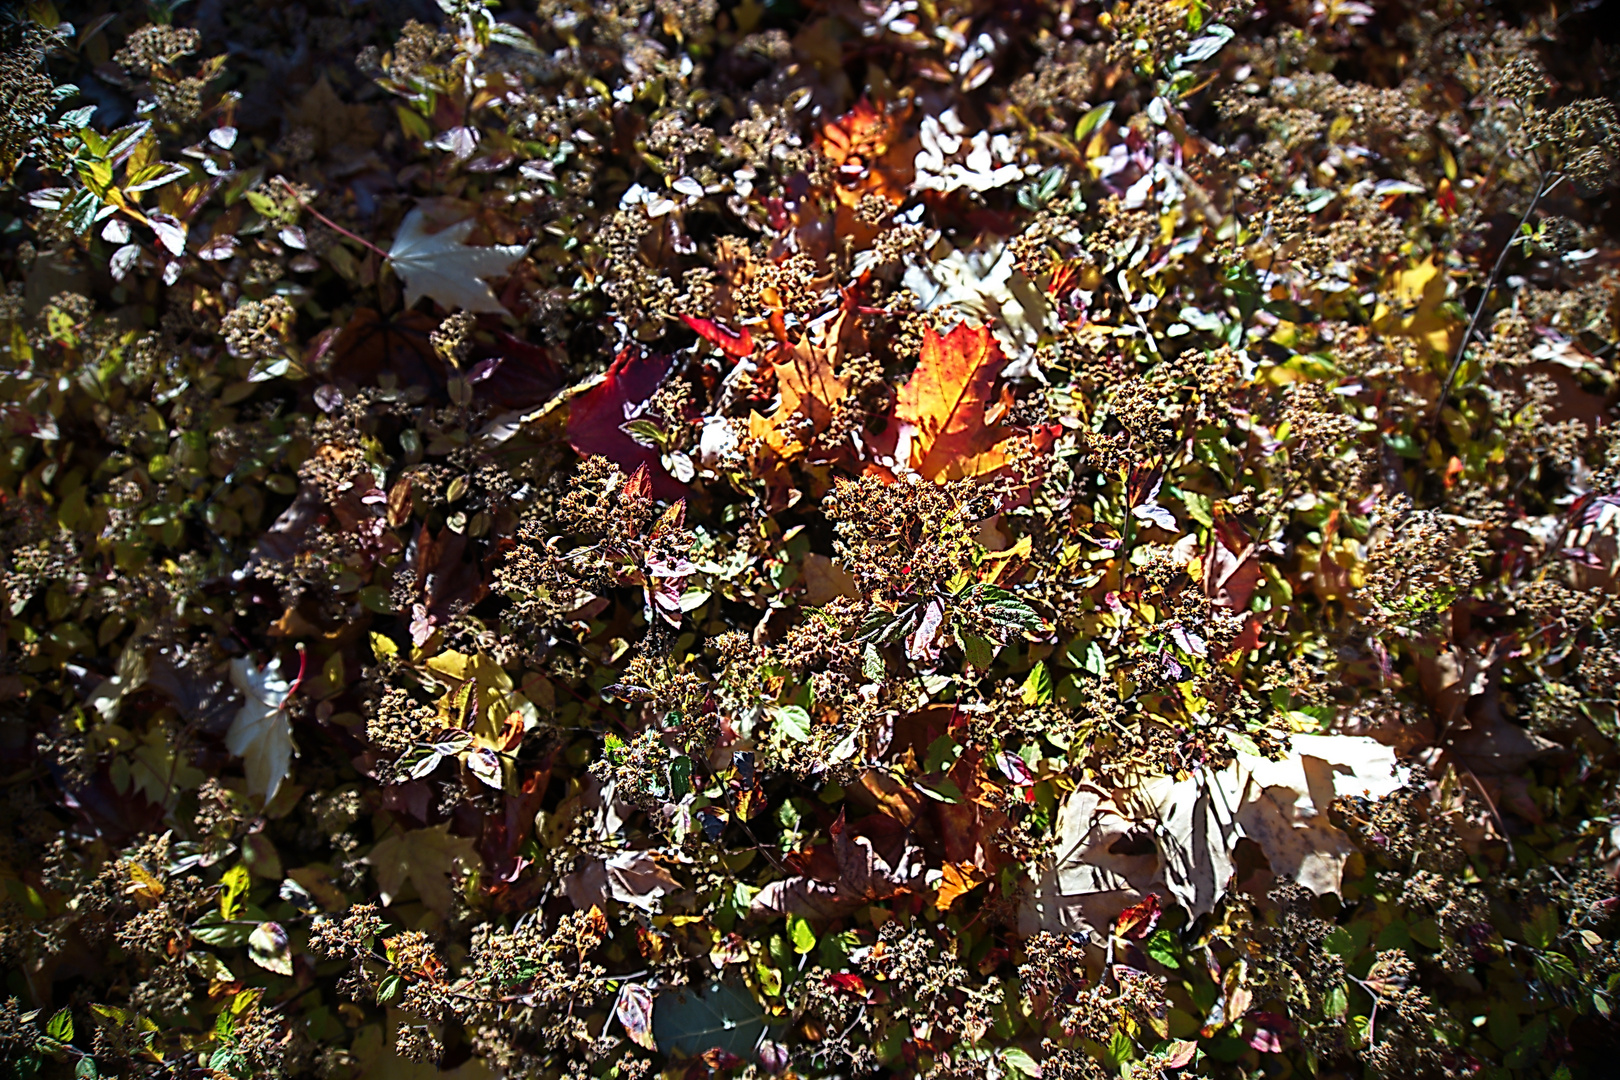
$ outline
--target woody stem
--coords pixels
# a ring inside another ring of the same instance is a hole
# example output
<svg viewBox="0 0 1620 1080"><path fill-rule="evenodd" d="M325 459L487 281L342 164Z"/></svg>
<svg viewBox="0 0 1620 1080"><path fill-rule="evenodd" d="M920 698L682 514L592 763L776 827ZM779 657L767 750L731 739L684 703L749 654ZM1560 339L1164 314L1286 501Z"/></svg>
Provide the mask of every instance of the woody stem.
<svg viewBox="0 0 1620 1080"><path fill-rule="evenodd" d="M1556 173L1550 180L1544 172L1537 182L1536 191L1526 207L1507 242L1498 256L1473 312L1467 329L1452 359L1431 423L1431 434L1438 429L1444 407L1448 401L1450 392L1468 348L1474 337L1491 293L1494 289L1507 258L1540 200L1554 189L1563 178Z"/></svg>

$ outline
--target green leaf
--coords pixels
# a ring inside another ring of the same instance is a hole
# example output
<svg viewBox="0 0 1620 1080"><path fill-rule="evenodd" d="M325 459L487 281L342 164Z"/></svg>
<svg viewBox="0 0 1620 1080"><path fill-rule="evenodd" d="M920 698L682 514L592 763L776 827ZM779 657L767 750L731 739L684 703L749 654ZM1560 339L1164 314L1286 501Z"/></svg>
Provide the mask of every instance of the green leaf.
<svg viewBox="0 0 1620 1080"><path fill-rule="evenodd" d="M1174 933L1166 928L1161 928L1151 935L1147 941L1145 950L1148 956L1164 966L1173 969L1178 969L1181 965L1179 944Z"/></svg>
<svg viewBox="0 0 1620 1080"><path fill-rule="evenodd" d="M228 921L235 918L239 900L249 887L251 876L247 866L239 862L222 874L219 911L222 919Z"/></svg>
<svg viewBox="0 0 1620 1080"><path fill-rule="evenodd" d="M691 792L691 778L693 770L692 758L683 755L675 758L669 764L670 794L672 800L678 801Z"/></svg>
<svg viewBox="0 0 1620 1080"><path fill-rule="evenodd" d="M691 1058L717 1048L739 1057L751 1057L765 1030L763 1009L744 984L710 984L701 992L690 986L666 991L658 995L653 1010L653 1033L658 1050L665 1053L678 1052Z"/></svg>
<svg viewBox="0 0 1620 1080"><path fill-rule="evenodd" d="M1053 683L1051 675L1044 662L1037 662L1031 669L1023 685L1021 693L1022 699L1026 704L1049 704L1053 695Z"/></svg>
<svg viewBox="0 0 1620 1080"><path fill-rule="evenodd" d="M1115 106L1114 102L1110 101L1089 110L1077 124L1074 134L1074 138L1077 142L1085 139L1103 123L1107 121L1111 115Z"/></svg>
<svg viewBox="0 0 1620 1080"><path fill-rule="evenodd" d="M982 671L989 669L994 660L996 646L988 640L969 633L958 633L963 649L965 658L969 667Z"/></svg>
<svg viewBox="0 0 1620 1080"><path fill-rule="evenodd" d="M808 954L816 947L817 939L815 934L808 921L800 916L790 914L787 918L789 936L795 953L802 955Z"/></svg>
<svg viewBox="0 0 1620 1080"><path fill-rule="evenodd" d="M152 162L125 179L124 190L128 192L141 192L158 188L188 175L189 171L185 166L167 162Z"/></svg>
<svg viewBox="0 0 1620 1080"><path fill-rule="evenodd" d="M209 912L190 928L192 936L205 944L222 947L237 947L246 943L254 928L254 924L238 921L226 921L221 919L216 912Z"/></svg>
<svg viewBox="0 0 1620 1080"><path fill-rule="evenodd" d="M1336 926L1323 938L1322 947L1325 952L1339 956L1347 961L1353 958L1359 950L1359 946L1348 929L1342 926Z"/></svg>
<svg viewBox="0 0 1620 1080"><path fill-rule="evenodd" d="M946 733L932 741L926 753L923 767L925 772L930 773L944 772L958 759L964 748Z"/></svg>
<svg viewBox="0 0 1620 1080"><path fill-rule="evenodd" d="M1536 908L1530 919L1522 923L1525 942L1538 949L1546 949L1559 937L1560 921L1557 911L1550 904Z"/></svg>
<svg viewBox="0 0 1620 1080"><path fill-rule="evenodd" d="M846 966L850 950L861 945L858 937L853 931L844 931L839 933L825 935L819 940L818 957L821 966L829 971L840 971Z"/></svg>
<svg viewBox="0 0 1620 1080"><path fill-rule="evenodd" d="M1556 986L1561 986L1574 978L1576 974L1575 966L1569 957L1559 952L1540 952L1534 956L1534 965L1539 978Z"/></svg>
<svg viewBox="0 0 1620 1080"><path fill-rule="evenodd" d="M1006 590L993 585L981 583L974 586L968 593L968 603L974 607L1005 636L1015 636L1037 633L1042 627L1042 620L1037 612L1021 599Z"/></svg>
<svg viewBox="0 0 1620 1080"><path fill-rule="evenodd" d="M120 1027L127 1026L130 1020L130 1014L125 1010L115 1006L96 1003L92 1003L89 1007L92 1013Z"/></svg>
<svg viewBox="0 0 1620 1080"><path fill-rule="evenodd" d="M378 986L376 997L379 1004L386 1005L396 999L404 986L404 980L399 974L391 972L382 978Z"/></svg>
<svg viewBox="0 0 1620 1080"><path fill-rule="evenodd" d="M1108 1055L1117 1066L1132 1059L1135 1055L1134 1043L1122 1028L1115 1028L1107 1048Z"/></svg>
<svg viewBox="0 0 1620 1080"><path fill-rule="evenodd" d="M811 719L805 708L794 705L776 706L771 709L773 729L778 729L789 739L802 743L810 741Z"/></svg>
<svg viewBox="0 0 1620 1080"><path fill-rule="evenodd" d="M958 804L964 801L964 797L960 789L950 779L942 779L936 784L917 783L915 786L920 792L937 801L948 804Z"/></svg>
<svg viewBox="0 0 1620 1080"><path fill-rule="evenodd" d="M1027 1051L1017 1047L1009 1047L1000 1052L1003 1063L1013 1070L1025 1076L1032 1077L1039 1077L1043 1074L1041 1067Z"/></svg>
<svg viewBox="0 0 1620 1080"><path fill-rule="evenodd" d="M98 1080L99 1074L94 1058L86 1056L80 1058L75 1067L74 1074L75 1080Z"/></svg>
<svg viewBox="0 0 1620 1080"><path fill-rule="evenodd" d="M64 1007L54 1015L47 1024L46 1031L49 1036L63 1043L69 1043L73 1040L75 1032L74 1025L70 1009Z"/></svg>
<svg viewBox="0 0 1620 1080"><path fill-rule="evenodd" d="M357 596L361 604L368 610L378 614L392 614L394 610L388 589L380 585L371 585L362 587L358 591Z"/></svg>

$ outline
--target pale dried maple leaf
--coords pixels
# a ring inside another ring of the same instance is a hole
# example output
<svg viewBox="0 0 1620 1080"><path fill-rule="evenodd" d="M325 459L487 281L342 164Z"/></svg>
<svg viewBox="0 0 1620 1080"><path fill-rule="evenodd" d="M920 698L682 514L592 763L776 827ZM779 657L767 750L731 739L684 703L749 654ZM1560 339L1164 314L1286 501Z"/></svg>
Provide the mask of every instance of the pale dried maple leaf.
<svg viewBox="0 0 1620 1080"><path fill-rule="evenodd" d="M246 698L226 734L226 746L231 753L243 758L250 794L260 796L266 805L274 797L288 771L295 749L288 715L283 707L292 685L281 673L279 657L262 668L255 667L251 658L234 659L231 664L231 681Z"/></svg>
<svg viewBox="0 0 1620 1080"><path fill-rule="evenodd" d="M400 895L407 880L412 883L425 906L442 915L450 910L454 898L447 876L458 866L476 864L480 859L472 840L450 834L448 821L430 828L394 832L379 841L362 861L372 867L380 899L384 905L390 904Z"/></svg>
<svg viewBox="0 0 1620 1080"><path fill-rule="evenodd" d="M1353 795L1376 800L1397 791L1407 780L1391 748L1365 736L1296 735L1289 756L1279 761L1243 754L1228 768L1182 779L1162 775L1111 793L1083 784L1064 803L1057 818L1058 855L1036 888L1022 920L1027 929L1099 929L1137 898L1154 891L1167 892L1197 917L1211 911L1227 891L1235 867L1234 852L1239 839L1251 839L1262 849L1275 874L1321 894L1340 890L1345 862L1354 849L1350 839L1328 821L1327 808L1336 797ZM1126 855L1116 849L1133 847L1126 839L1144 826L1150 828L1156 855Z"/></svg>
<svg viewBox="0 0 1620 1080"><path fill-rule="evenodd" d="M419 206L406 215L389 253L389 260L405 285L405 303L408 308L424 295L430 297L448 309L459 308L467 312L508 313L483 278L504 276L527 249L524 245L468 246L463 243L477 223L470 218L433 233L426 232L426 218Z"/></svg>

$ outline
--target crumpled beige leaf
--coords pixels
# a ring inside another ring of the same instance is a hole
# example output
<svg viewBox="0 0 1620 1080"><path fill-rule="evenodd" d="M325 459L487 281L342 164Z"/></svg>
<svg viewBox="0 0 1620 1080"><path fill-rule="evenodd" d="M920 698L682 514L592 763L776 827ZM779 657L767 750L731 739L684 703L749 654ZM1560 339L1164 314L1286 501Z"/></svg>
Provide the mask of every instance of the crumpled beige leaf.
<svg viewBox="0 0 1620 1080"><path fill-rule="evenodd" d="M1161 862L1156 851L1131 855L1114 849L1134 850L1140 846L1131 843L1140 827L1122 815L1105 790L1092 784L1082 784L1060 805L1054 829L1058 839L1055 859L1048 864L1020 915L1020 932L1027 935L1041 929L1090 932L1113 923L1119 913L1162 884Z"/></svg>
<svg viewBox="0 0 1620 1080"><path fill-rule="evenodd" d="M244 760L249 793L262 798L266 805L273 799L287 773L295 750L288 713L282 707L292 686L281 673L279 657L262 668L256 668L250 658L243 657L231 661L231 680L246 698L226 734L226 749Z"/></svg>
<svg viewBox="0 0 1620 1080"><path fill-rule="evenodd" d="M479 856L472 840L450 834L448 821L433 827L392 833L377 843L362 861L372 867L382 904L389 905L401 893L407 879L412 883L425 906L442 915L448 913L454 899L447 876L458 867L478 864Z"/></svg>
<svg viewBox="0 0 1620 1080"><path fill-rule="evenodd" d="M610 898L650 913L657 912L661 896L680 888L679 883L645 851L619 851L606 859L596 858L587 860L568 875L564 883L564 891L577 908L587 911L591 906L603 907Z"/></svg>
<svg viewBox="0 0 1620 1080"><path fill-rule="evenodd" d="M471 218L430 234L425 231L426 218L419 206L405 217L389 253L389 261L405 284L405 303L408 308L425 294L449 309L459 308L468 312L507 313L483 278L505 275L526 250L523 245L466 246L464 241L477 224Z"/></svg>
<svg viewBox="0 0 1620 1080"><path fill-rule="evenodd" d="M1108 926L1121 910L1152 892L1168 892L1195 917L1212 910L1230 886L1237 842L1246 837L1260 846L1277 877L1297 882L1318 894L1340 890L1344 865L1354 848L1348 837L1330 823L1325 812L1335 797L1354 795L1376 800L1401 788L1407 771L1397 766L1394 751L1368 736L1296 735L1289 755L1280 762L1241 753L1229 768L1181 780L1160 776L1111 793L1084 784L1067 797L1056 818L1057 854L1028 900L1020 921L1025 933L1040 929L1091 931ZM1156 853L1133 856L1132 830L1145 826L1152 829Z"/></svg>

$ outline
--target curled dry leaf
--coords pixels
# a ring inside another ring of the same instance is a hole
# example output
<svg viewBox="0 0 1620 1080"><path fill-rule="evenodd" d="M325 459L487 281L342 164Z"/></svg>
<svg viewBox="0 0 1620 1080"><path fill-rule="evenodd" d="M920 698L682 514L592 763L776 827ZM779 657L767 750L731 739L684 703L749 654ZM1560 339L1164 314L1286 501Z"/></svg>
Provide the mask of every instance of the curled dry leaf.
<svg viewBox="0 0 1620 1080"><path fill-rule="evenodd" d="M1288 756L1278 762L1242 753L1228 769L1186 778L1158 777L1112 792L1083 784L1064 801L1056 820L1057 856L1044 873L1022 912L1021 925L1027 933L1039 929L1098 931L1151 892L1166 891L1196 917L1212 910L1231 884L1237 841L1247 837L1260 846L1276 874L1321 894L1340 890L1345 862L1355 848L1347 836L1329 822L1325 811L1336 796L1378 799L1403 787L1407 777L1389 748L1368 737L1298 735Z"/></svg>

